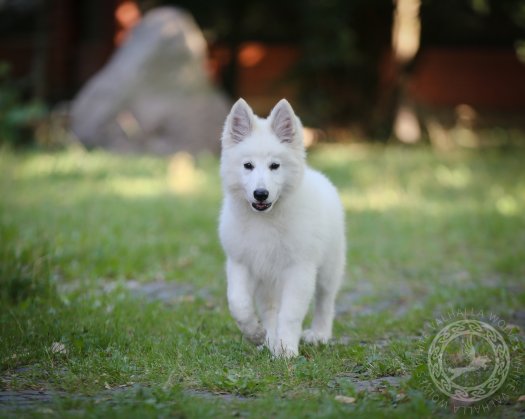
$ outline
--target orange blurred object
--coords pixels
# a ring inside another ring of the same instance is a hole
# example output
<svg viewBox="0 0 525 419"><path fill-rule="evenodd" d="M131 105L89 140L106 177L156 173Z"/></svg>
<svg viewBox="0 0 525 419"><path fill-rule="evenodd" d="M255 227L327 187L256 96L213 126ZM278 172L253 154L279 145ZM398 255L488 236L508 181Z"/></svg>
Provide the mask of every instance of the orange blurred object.
<svg viewBox="0 0 525 419"><path fill-rule="evenodd" d="M141 17L141 13L139 8L135 1L126 0L119 4L115 11L115 18L117 22L117 30L114 38L114 42L116 46L120 46L127 37L131 29L140 21Z"/></svg>
<svg viewBox="0 0 525 419"><path fill-rule="evenodd" d="M265 46L259 43L247 43L242 46L238 56L239 62L243 67L251 67L255 66L260 63L265 56L267 52Z"/></svg>

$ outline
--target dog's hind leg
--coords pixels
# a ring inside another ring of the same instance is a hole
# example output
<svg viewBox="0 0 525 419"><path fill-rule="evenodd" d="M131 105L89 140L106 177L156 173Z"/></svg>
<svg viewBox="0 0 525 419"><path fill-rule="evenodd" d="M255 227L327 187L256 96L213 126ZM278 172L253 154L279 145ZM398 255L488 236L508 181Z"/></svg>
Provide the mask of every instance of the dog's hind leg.
<svg viewBox="0 0 525 419"><path fill-rule="evenodd" d="M315 344L328 342L332 335L332 328L335 311L335 299L342 280L344 266L342 262L331 264L327 267L322 268L318 273L319 277L316 286L315 305L313 318L311 328L304 331L302 337L305 342Z"/></svg>

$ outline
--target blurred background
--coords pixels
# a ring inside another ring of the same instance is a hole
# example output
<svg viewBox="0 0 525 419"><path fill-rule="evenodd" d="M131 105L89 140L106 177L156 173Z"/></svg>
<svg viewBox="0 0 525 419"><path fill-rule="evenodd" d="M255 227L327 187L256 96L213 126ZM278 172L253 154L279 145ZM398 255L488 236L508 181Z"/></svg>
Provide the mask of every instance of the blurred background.
<svg viewBox="0 0 525 419"><path fill-rule="evenodd" d="M126 151L143 151L163 154L181 151L217 150L217 138L224 117L233 100L243 96L258 114L266 115L279 98L288 98L308 128L306 140L429 143L440 149L523 143L525 123L525 0L217 0L0 0L0 143L20 144L36 142L51 145L71 141L70 128L83 145ZM207 123L196 132L195 114L206 115Z"/></svg>
<svg viewBox="0 0 525 419"><path fill-rule="evenodd" d="M490 416L524 418L525 375L523 371L525 318L525 0L0 0L0 418L22 413L71 417L87 412L90 417L296 417L356 415L360 417L456 417L457 408L437 400L423 372L427 356L421 341L435 334L440 324L464 313L484 313L506 338L516 370L487 404L463 405L475 412L503 402ZM280 98L286 97L302 120L309 145L308 163L326 174L338 189L345 211L348 242L346 278L338 298L334 343L317 349L305 344L296 363L278 363L242 339L227 307L224 254L216 234L222 192L219 167L220 131L231 106L238 97L244 97L258 115L265 116ZM469 359L447 351L448 366L469 371ZM492 373L492 365L458 381L466 384ZM466 342L496 362L484 343ZM351 403L337 401L342 393L356 397ZM361 396L360 387L382 386ZM9 410L9 399L19 403L20 411Z"/></svg>

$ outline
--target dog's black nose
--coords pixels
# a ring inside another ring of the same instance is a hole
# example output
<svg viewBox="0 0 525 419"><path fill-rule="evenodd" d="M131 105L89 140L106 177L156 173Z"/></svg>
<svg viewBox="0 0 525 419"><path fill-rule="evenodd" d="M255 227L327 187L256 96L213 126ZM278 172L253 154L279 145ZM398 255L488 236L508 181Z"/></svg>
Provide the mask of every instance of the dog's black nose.
<svg viewBox="0 0 525 419"><path fill-rule="evenodd" d="M260 188L258 189L256 189L253 194L254 197L257 201L262 202L266 200L268 198L269 194L268 190Z"/></svg>

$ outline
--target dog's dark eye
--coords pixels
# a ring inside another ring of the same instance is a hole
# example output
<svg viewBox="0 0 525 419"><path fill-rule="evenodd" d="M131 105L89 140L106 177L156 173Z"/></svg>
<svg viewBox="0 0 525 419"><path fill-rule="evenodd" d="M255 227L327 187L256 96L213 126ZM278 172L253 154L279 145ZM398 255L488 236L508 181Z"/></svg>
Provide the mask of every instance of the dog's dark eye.
<svg viewBox="0 0 525 419"><path fill-rule="evenodd" d="M271 163L269 167L271 171L272 170L277 170L280 166L280 164L276 163Z"/></svg>
<svg viewBox="0 0 525 419"><path fill-rule="evenodd" d="M244 163L244 168L248 170L253 170L254 168L253 164L249 162L248 163Z"/></svg>

